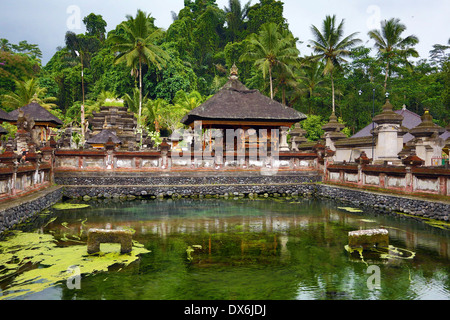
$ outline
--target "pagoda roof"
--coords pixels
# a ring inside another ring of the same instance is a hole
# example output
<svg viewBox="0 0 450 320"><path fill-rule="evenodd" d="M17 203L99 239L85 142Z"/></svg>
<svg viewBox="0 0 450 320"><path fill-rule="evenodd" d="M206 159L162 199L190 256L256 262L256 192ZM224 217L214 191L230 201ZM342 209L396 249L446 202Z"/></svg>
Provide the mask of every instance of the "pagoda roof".
<svg viewBox="0 0 450 320"><path fill-rule="evenodd" d="M403 116L403 120L401 124L404 128L410 129L414 128L419 125L422 121L421 116L407 109L405 105L399 110L395 110L394 112L402 116ZM372 124L371 123L353 135L352 138L365 137L371 136ZM415 137L411 133L407 132L403 137L403 142L406 143L412 140ZM450 137L450 125L449 125L446 132L442 133L440 137L444 139L444 140ZM375 123L374 127L378 126Z"/></svg>
<svg viewBox="0 0 450 320"><path fill-rule="evenodd" d="M114 131L106 129L104 129L97 134L86 141L89 144L106 144L110 138L112 142L118 144L123 142L117 137L117 136Z"/></svg>
<svg viewBox="0 0 450 320"><path fill-rule="evenodd" d="M56 126L59 126L63 124L63 122L39 104L35 102L31 102L31 103L8 113L11 117L11 121L17 121L20 109L26 114L33 118L33 119L36 124L43 123L50 123Z"/></svg>
<svg viewBox="0 0 450 320"><path fill-rule="evenodd" d="M236 77L231 76L228 81L215 95L199 106L190 111L181 121L184 125L189 125L198 120L204 121L207 120L230 121L238 121L243 124L245 122L261 122L268 123L272 122L292 124L300 121L306 119L306 115L292 108L286 106L262 94L257 90L251 90L245 87Z"/></svg>
<svg viewBox="0 0 450 320"><path fill-rule="evenodd" d="M1 109L0 110L0 121L9 121L13 120L9 113L8 113L5 111Z"/></svg>
<svg viewBox="0 0 450 320"><path fill-rule="evenodd" d="M423 137L430 136L434 134L442 135L440 134L442 134L447 130L433 123L433 118L431 114L430 115L429 110L425 110L424 114L421 118L422 122L420 124L413 128L408 131L414 136L417 137Z"/></svg>

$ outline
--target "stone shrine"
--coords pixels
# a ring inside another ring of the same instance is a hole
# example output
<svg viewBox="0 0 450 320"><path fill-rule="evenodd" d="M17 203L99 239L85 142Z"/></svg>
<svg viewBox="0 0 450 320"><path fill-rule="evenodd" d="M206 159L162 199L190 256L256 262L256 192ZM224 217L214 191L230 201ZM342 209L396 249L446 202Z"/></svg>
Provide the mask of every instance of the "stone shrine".
<svg viewBox="0 0 450 320"><path fill-rule="evenodd" d="M104 129L114 132L121 142L121 147L127 149L128 149L129 145L135 145L136 139L135 129L137 124L137 121L132 112L128 112L126 107L110 106L100 106L100 112L93 112L92 116L88 119L92 129L91 138L98 134Z"/></svg>
<svg viewBox="0 0 450 320"><path fill-rule="evenodd" d="M425 166L432 166L432 158L439 159L442 155L442 150L445 145L445 141L438 136L445 131L445 129L433 123L433 117L426 109L422 117L422 121L419 125L413 128L408 131L414 136L412 143L415 150L415 154L421 159L425 161Z"/></svg>

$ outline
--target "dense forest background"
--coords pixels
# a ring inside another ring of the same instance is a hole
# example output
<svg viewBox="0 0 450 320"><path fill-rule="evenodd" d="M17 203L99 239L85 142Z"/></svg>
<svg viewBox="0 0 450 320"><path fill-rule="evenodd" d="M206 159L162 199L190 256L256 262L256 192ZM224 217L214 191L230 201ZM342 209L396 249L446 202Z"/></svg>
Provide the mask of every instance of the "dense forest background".
<svg viewBox="0 0 450 320"><path fill-rule="evenodd" d="M334 39L325 37L328 17L314 24L317 32L312 29L311 39L295 39L283 14L283 1L261 0L253 5L236 0L229 0L229 7L219 8L214 0L185 0L185 7L177 13L172 11L173 21L167 30L160 30L151 16L145 13L145 22L139 21L139 12L134 16L128 16L110 32L106 33L107 22L93 12L82 20L87 29L85 34L67 33L56 53L44 67L40 60L42 55L38 45L24 41L13 45L6 39L0 39L0 107L8 112L35 99L64 121L65 125L79 126L84 84L84 97L87 116L102 105L120 103L113 99L121 99L128 109L138 114L141 100L142 114L138 121L149 130L167 133L181 125L179 121L185 113L197 106L220 89L228 79L230 67L234 64L239 68L239 80L250 89L258 89L264 94L308 115L304 125L311 141L321 136L320 126L327 121L332 111L332 91L334 87L335 113L346 126L345 132L350 136L371 122L373 104L376 113L380 112L388 91L390 102L399 110L403 105L422 116L424 109L429 109L435 120L440 126L446 126L450 121L450 43L434 45L428 57L418 57L413 46L420 40L409 34L406 26L397 30L401 23L397 20L393 27L397 34L391 36L387 27L378 33L378 37L393 38L392 43L386 42L384 49L375 32L370 38L374 40L364 44L354 41L343 47L347 36L357 40L357 30L347 30L339 17L329 22L340 39L330 44L335 46L336 57L327 60L325 48L321 51L318 43ZM144 23L147 37L141 42L150 41L158 59L153 59L147 53L142 60L127 51L124 41L134 42L136 47L139 41L131 38L137 23ZM309 43L315 54L305 55L295 48L299 41ZM142 84L142 96L140 96L140 80ZM127 52L126 58L117 59Z"/></svg>

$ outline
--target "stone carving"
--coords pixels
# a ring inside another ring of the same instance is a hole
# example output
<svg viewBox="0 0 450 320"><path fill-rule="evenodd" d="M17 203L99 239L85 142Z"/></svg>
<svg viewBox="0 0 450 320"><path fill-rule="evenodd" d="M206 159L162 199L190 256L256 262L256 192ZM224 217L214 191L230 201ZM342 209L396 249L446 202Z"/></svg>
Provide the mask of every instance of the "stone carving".
<svg viewBox="0 0 450 320"><path fill-rule="evenodd" d="M87 252L90 254L100 252L100 243L121 243L121 253L130 253L132 250L132 231L126 230L119 230L97 229L89 229L88 231Z"/></svg>
<svg viewBox="0 0 450 320"><path fill-rule="evenodd" d="M358 248L369 249L375 247L380 247L389 248L389 235L388 230L384 229L367 229L369 230L364 230L350 231L348 234L348 246L351 248Z"/></svg>

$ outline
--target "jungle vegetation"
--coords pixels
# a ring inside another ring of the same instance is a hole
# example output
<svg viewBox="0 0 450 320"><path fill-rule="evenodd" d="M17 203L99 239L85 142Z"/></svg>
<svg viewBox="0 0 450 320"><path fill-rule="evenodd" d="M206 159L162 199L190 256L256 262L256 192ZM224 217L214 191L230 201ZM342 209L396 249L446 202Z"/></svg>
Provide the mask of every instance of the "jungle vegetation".
<svg viewBox="0 0 450 320"><path fill-rule="evenodd" d="M438 125L445 126L450 122L450 43L435 44L427 57L420 57L415 48L420 39L408 32L408 28L397 18L381 21L381 30L370 30L368 36L372 40L364 44L359 39L359 30L348 30L344 20L334 15L325 17L311 26L309 39L295 39L283 14L283 2L275 0L260 0L253 4L244 0L229 0L228 7L220 8L214 0L185 0L184 8L177 13L172 11L173 21L167 30L159 29L150 13L139 10L133 15L124 16L123 22L106 32L107 22L99 15L92 13L82 19L87 31L82 34L67 32L55 54L44 66L41 62L42 54L37 45L24 41L13 45L6 39L0 39L0 107L8 112L36 97L67 124L79 125L83 98L81 69L84 75L85 107L87 115L115 99L121 99L126 107L135 114L141 125L151 131L163 130L165 134L180 126L179 120L186 114L220 89L228 79L230 67L235 63L239 70L239 80L250 89L257 89L267 96L309 115L305 123L310 139L320 137L320 126L327 121L333 111L346 126L346 134L353 134L372 121L372 88L376 89L375 99L376 113L380 112L388 91L391 103L399 110L403 105L420 115L428 108ZM309 43L313 53L305 55L296 48L299 41Z"/></svg>

